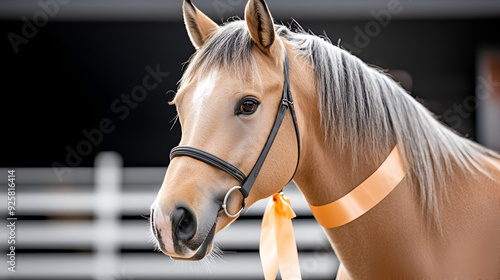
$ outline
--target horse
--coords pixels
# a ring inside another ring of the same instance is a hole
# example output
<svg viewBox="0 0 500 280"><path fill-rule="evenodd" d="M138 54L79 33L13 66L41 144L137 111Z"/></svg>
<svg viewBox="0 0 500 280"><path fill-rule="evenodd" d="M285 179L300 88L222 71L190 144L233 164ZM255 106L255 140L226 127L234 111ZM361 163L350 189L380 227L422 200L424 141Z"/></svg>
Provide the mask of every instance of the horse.
<svg viewBox="0 0 500 280"><path fill-rule="evenodd" d="M341 263L336 279L498 279L500 271L500 154L453 132L382 70L368 65L341 47L333 45L327 38L317 36L300 28L296 30L275 23L264 0L249 0L246 6L244 19L231 21L219 26L194 6L190 0L183 2L183 16L188 35L196 50L180 81L178 90L172 102L176 107L182 135L179 145L187 148L172 158L157 196L151 207L151 229L160 251L176 260L201 260L212 252L214 235L231 224L240 215L241 209L280 191L292 179L312 207L325 205L344 197L373 174L393 150L399 151L405 175L388 194L372 208L346 224L335 227L324 227L324 231ZM273 132L275 139L258 171L250 193L238 192L238 172L249 175ZM273 122L279 114L287 81L293 96L293 114L283 114L281 126L275 131ZM290 73L283 74L285 63Z"/></svg>

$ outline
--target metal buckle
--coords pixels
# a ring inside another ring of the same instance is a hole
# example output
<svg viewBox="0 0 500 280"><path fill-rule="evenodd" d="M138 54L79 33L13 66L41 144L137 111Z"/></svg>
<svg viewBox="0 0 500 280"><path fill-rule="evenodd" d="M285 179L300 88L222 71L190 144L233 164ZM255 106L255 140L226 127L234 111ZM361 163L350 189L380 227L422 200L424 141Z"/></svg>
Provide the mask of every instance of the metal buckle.
<svg viewBox="0 0 500 280"><path fill-rule="evenodd" d="M241 186L234 186L227 192L224 198L222 206L221 206L225 213L228 217L233 218L237 217L242 211L244 209L243 205L241 208L238 212L234 214L230 214L227 209L227 200L230 194L235 190L241 189Z"/></svg>
<svg viewBox="0 0 500 280"><path fill-rule="evenodd" d="M293 101L291 101L288 99L282 99L282 104L283 104L288 107L290 107L294 105Z"/></svg>

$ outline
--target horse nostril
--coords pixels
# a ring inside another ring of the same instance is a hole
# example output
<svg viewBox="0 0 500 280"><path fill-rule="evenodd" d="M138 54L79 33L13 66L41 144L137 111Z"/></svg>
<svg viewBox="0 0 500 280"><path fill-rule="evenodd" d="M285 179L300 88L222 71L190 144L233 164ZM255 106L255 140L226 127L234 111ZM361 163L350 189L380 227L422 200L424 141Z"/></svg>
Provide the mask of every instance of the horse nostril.
<svg viewBox="0 0 500 280"><path fill-rule="evenodd" d="M178 240L185 242L192 238L195 234L197 229L195 217L190 210L182 207L178 207L180 208L176 208L172 214L172 223L173 231Z"/></svg>

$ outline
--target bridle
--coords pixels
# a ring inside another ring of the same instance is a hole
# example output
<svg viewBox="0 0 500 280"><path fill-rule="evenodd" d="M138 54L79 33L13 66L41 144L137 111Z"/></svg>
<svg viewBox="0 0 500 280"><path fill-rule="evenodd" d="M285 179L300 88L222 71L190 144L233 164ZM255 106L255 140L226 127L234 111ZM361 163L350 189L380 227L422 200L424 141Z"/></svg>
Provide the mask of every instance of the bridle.
<svg viewBox="0 0 500 280"><path fill-rule="evenodd" d="M286 49L284 49L284 82L281 101L278 110L276 118L266 142L254 166L248 176L247 176L238 168L232 164L212 154L197 148L189 146L178 146L173 148L170 153L170 160L179 156L187 156L196 159L213 166L227 173L240 182L241 186L235 186L228 191L225 196L221 207L221 211L223 210L227 216L233 218L239 215L245 207L245 200L248 196L252 187L254 184L274 141L279 130L288 108L290 108L290 112L293 120L297 139L298 151L298 156L296 168L290 180L292 180L297 169L300 157L300 138L294 105L290 88L289 75L289 59ZM243 202L239 211L234 214L229 213L227 206L227 201L231 193L236 190L239 190L243 196Z"/></svg>

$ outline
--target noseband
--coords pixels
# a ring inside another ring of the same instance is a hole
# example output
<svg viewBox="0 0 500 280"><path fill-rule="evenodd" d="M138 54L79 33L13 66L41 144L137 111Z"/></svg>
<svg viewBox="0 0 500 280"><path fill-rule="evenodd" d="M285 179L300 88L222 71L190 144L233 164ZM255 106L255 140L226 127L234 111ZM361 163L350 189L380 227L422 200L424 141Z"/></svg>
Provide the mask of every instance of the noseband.
<svg viewBox="0 0 500 280"><path fill-rule="evenodd" d="M178 146L172 149L170 153L170 159L180 156L187 156L196 159L213 166L227 173L240 182L241 186L235 186L228 191L225 196L221 207L228 217L234 218L239 215L245 207L245 200L248 196L251 189L272 146L286 113L287 109L290 108L290 112L293 120L297 139L298 149L297 169L300 157L300 138L294 105L290 88L289 77L289 61L286 49L284 49L284 82L282 96L275 121L267 140L254 166L248 176L247 176L238 168L232 164L214 155L194 147L186 146ZM229 213L227 206L227 199L234 190L239 190L244 197L242 206L238 212L234 214ZM292 181L295 172L290 179Z"/></svg>

